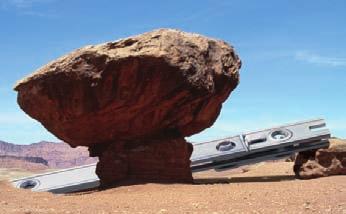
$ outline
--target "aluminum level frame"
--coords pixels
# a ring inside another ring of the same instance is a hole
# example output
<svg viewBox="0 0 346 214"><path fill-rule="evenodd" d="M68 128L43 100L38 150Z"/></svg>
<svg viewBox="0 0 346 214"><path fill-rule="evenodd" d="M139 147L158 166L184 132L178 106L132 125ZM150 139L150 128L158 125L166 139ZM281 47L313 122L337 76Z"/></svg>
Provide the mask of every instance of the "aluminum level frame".
<svg viewBox="0 0 346 214"><path fill-rule="evenodd" d="M218 171L252 163L268 160L281 158L292 154L298 152L326 147L329 145L330 132L326 127L326 122L322 119L317 119L313 120L305 121L285 125L272 128L243 134L218 140L194 144L194 151L191 158L191 168L193 172L203 171L210 169L214 169Z"/></svg>
<svg viewBox="0 0 346 214"><path fill-rule="evenodd" d="M193 144L194 150L191 159L191 168L192 172L198 172L212 169L219 171L237 167L244 165L258 162L286 157L298 152L328 147L329 143L330 133L323 119L314 119L280 126L253 132L246 133L218 140ZM100 184L99 179L95 172L96 164L87 165L32 176L10 181L16 188L29 189L33 191L46 191L59 194L81 191L98 187Z"/></svg>

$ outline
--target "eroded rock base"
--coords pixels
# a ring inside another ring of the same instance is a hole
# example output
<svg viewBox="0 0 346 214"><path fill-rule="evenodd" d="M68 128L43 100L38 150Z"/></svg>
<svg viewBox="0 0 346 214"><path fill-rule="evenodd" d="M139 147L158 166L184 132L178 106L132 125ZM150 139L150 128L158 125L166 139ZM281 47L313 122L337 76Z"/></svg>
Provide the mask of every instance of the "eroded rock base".
<svg viewBox="0 0 346 214"><path fill-rule="evenodd" d="M124 141L110 144L108 147L100 148L91 148L90 151L92 156L99 156L99 161L97 165L96 172L100 179L102 187L111 186L123 183L164 182L192 183L193 179L190 167L190 158L193 148L191 144L186 142L184 138L176 138L178 139L164 140L143 140L135 142L134 141L128 142Z"/></svg>
<svg viewBox="0 0 346 214"><path fill-rule="evenodd" d="M308 151L299 153L296 158L294 167L294 171L297 177L303 179L308 179L328 176L333 175L346 175L346 144L338 142L338 140L331 140L329 148L325 149L321 149L313 151Z"/></svg>

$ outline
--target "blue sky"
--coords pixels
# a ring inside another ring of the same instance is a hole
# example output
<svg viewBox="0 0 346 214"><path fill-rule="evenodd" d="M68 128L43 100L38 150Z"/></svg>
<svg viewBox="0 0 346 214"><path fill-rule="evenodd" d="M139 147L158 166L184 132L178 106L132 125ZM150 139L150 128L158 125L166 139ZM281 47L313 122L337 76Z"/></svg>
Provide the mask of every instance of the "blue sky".
<svg viewBox="0 0 346 214"><path fill-rule="evenodd" d="M319 117L325 118L334 136L346 138L346 1L340 0L323 1L319 0L300 0L280 1L276 0L258 1L243 0L215 1L179 1L122 1L100 0L96 1L80 0L0 0L0 67L1 71L0 86L0 140L21 144L27 144L43 140L58 141L37 122L31 119L20 110L16 102L16 94L12 89L15 82L48 62L77 48L90 44L96 44L117 39L163 27L176 28L190 32L195 32L227 41L233 45L243 62L240 84L223 106L222 112L214 126L188 139L194 141L203 141L280 124Z"/></svg>

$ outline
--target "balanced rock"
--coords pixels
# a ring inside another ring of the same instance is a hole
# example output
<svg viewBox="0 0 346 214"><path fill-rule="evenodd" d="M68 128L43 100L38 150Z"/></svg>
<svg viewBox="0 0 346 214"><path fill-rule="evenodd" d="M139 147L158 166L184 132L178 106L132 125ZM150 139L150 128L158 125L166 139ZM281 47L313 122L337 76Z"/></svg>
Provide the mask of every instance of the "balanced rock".
<svg viewBox="0 0 346 214"><path fill-rule="evenodd" d="M312 178L323 177L333 175L346 175L346 142L338 139L331 139L329 148L324 149L320 149L313 151L308 151L299 153L296 158L294 167L294 171L297 177L303 179L308 179Z"/></svg>
<svg viewBox="0 0 346 214"><path fill-rule="evenodd" d="M97 156L101 159L96 168L102 184L110 184L120 180L135 179L174 181L192 181L189 158L193 148L183 138L197 133L212 125L218 116L223 103L238 83L241 63L233 48L225 42L194 34L168 29L160 29L140 35L103 44L85 47L74 51L44 66L28 77L18 82L14 89L18 91L18 104L29 115L40 122L49 131L72 146L87 146L92 156Z"/></svg>

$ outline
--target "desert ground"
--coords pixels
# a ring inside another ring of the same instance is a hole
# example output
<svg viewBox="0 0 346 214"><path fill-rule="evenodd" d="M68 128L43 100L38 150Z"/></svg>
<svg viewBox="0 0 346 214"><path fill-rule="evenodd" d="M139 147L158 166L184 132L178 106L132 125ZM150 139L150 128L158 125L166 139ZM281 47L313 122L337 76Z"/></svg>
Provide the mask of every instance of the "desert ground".
<svg viewBox="0 0 346 214"><path fill-rule="evenodd" d="M212 171L194 174L196 184L144 184L129 186L123 186L105 190L95 190L86 192L63 195L56 195L49 193L36 193L26 190L13 189L6 179L27 175L31 172L21 172L17 170L10 172L1 171L0 192L0 213L79 213L215 213L334 213L346 213L346 176L336 176L307 180L296 180L292 170L293 162L279 161L281 162L267 162L232 170L216 173Z"/></svg>
<svg viewBox="0 0 346 214"><path fill-rule="evenodd" d="M7 180L19 178L32 175L34 173L26 170L13 168L9 169L4 168L0 168L0 181L3 180ZM38 172L40 172L39 170Z"/></svg>

